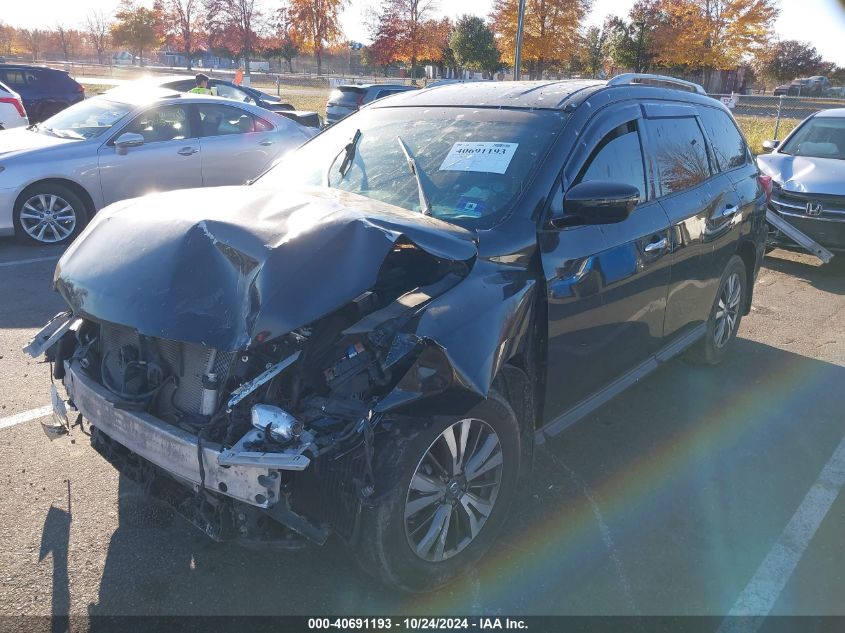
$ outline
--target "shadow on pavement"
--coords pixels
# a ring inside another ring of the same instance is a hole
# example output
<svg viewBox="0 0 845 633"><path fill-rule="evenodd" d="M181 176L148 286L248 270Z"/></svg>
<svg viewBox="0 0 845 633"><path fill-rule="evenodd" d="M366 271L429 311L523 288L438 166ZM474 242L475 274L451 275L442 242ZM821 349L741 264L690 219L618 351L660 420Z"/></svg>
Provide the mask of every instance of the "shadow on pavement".
<svg viewBox="0 0 845 633"><path fill-rule="evenodd" d="M845 431L841 408L845 368L739 338L731 356L717 369L674 362L536 451L533 489L522 491L504 531L480 566L441 591L412 597L376 583L355 566L341 544L333 539L324 547L283 554L247 550L213 542L148 498L128 479L120 478L119 527L111 536L97 603L89 606L90 615L442 614L725 614L778 537ZM833 613L845 603L845 588L833 578L818 578L820 600ZM819 543L839 555L842 543ZM57 566L58 585L67 581Z"/></svg>
<svg viewBox="0 0 845 633"><path fill-rule="evenodd" d="M777 249L766 255L763 266L769 269L789 275L808 282L815 288L828 292L841 295L845 294L845 254L836 255L829 264L817 265L818 260L814 260L812 265L799 260L793 259L794 255L790 252Z"/></svg>
<svg viewBox="0 0 845 633"><path fill-rule="evenodd" d="M50 624L51 633L63 633L68 630L69 624L70 598L68 562L70 527L72 517L70 503L70 481L68 481L68 511L51 505L44 523L38 561L44 560L50 554L53 566L52 575L52 606Z"/></svg>
<svg viewBox="0 0 845 633"><path fill-rule="evenodd" d="M52 279L56 264L65 247L31 247L17 244L12 238L0 238L0 329L39 328L50 318L65 307L65 303L58 294L53 291ZM17 264L13 262L28 262ZM27 260L41 260L31 262Z"/></svg>

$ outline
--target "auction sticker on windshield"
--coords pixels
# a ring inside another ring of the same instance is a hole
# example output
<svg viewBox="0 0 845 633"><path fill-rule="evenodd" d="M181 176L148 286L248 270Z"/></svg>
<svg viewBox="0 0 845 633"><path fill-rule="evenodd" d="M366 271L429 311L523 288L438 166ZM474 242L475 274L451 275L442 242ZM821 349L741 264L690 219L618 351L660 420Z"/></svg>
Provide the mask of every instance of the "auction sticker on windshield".
<svg viewBox="0 0 845 633"><path fill-rule="evenodd" d="M505 173L518 146L518 143L478 142L457 142L452 147L440 167L440 171L486 172L501 174Z"/></svg>

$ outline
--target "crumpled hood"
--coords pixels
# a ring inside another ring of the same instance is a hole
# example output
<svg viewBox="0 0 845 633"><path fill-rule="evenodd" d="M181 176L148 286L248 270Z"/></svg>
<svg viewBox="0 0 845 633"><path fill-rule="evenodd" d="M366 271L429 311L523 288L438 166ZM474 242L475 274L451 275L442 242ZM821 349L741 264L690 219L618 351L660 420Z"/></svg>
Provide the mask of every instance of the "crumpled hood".
<svg viewBox="0 0 845 633"><path fill-rule="evenodd" d="M63 139L44 133L40 133L28 130L24 128L18 128L4 131L0 135L0 156L16 152L24 152L53 147L70 143L76 143L80 141L69 139Z"/></svg>
<svg viewBox="0 0 845 633"><path fill-rule="evenodd" d="M228 351L241 350L304 326L353 300L374 285L382 262L401 236L437 258L468 262L478 254L473 234L454 225L337 189L311 188L298 191L269 191L254 186L210 188L156 194L118 203L100 212L58 262L54 285L77 314L132 327L149 336L206 345Z"/></svg>
<svg viewBox="0 0 845 633"><path fill-rule="evenodd" d="M760 155L757 159L758 165L763 173L770 176L786 190L798 193L809 193L835 195L845 195L845 180L842 176L845 165L845 161L827 158L814 158L775 153Z"/></svg>

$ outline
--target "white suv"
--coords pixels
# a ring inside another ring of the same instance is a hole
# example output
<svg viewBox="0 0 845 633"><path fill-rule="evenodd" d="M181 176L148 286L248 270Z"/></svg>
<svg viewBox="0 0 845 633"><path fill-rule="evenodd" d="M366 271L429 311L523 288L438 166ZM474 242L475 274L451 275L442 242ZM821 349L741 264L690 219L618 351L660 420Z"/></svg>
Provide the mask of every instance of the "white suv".
<svg viewBox="0 0 845 633"><path fill-rule="evenodd" d="M20 95L4 84L0 81L0 130L8 129L18 127L25 127L29 125L29 121L21 99Z"/></svg>

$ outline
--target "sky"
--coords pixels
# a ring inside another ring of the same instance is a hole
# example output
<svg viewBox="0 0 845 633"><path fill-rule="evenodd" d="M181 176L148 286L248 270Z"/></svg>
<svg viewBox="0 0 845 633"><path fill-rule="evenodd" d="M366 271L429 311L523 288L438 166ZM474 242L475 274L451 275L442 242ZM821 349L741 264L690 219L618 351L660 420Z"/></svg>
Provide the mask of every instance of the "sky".
<svg viewBox="0 0 845 633"><path fill-rule="evenodd" d="M845 36L845 0L780 0L781 12L775 26L776 35L782 39L794 39L811 42L826 60L845 66L845 46L842 41ZM12 0L0 0L0 20L14 26L30 28L48 28L60 24L70 27L77 26L82 22L85 11L89 9L98 9L107 12L112 11L117 4L117 0L34 0L23 2ZM367 42L369 38L366 24L367 10L379 6L381 0L351 0L342 17L342 25L348 38L357 41ZM439 0L439 14L454 17L467 13L486 17L490 12L494 0ZM601 24L607 14L626 15L635 0L594 0L593 9L588 19L588 24ZM263 0L267 5L278 4L273 0ZM152 5L152 0L143 0L144 4Z"/></svg>

